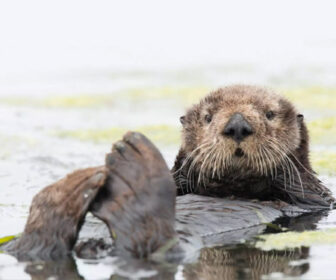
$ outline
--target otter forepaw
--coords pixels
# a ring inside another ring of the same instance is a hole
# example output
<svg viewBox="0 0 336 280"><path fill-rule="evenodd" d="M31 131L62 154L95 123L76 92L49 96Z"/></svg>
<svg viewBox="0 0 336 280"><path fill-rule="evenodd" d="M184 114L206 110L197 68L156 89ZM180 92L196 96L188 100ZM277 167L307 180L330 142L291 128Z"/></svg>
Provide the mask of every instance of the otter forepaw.
<svg viewBox="0 0 336 280"><path fill-rule="evenodd" d="M5 250L21 259L55 259L66 256L71 250L75 243L84 218L91 202L95 197L100 187L104 185L106 177L105 167L98 167L94 168L89 168L76 171L55 183L45 188L34 197L24 232L20 238L9 244Z"/></svg>
<svg viewBox="0 0 336 280"><path fill-rule="evenodd" d="M110 230L112 237L114 237L116 248L123 253L137 257L147 257L162 246L175 237L174 225L175 209L175 198L176 190L174 182L169 170L162 156L155 146L144 136L138 133L129 132L124 136L123 140L114 144L111 153L106 156L106 167L108 171L108 177L106 186L100 191L91 208L92 213L106 223Z"/></svg>

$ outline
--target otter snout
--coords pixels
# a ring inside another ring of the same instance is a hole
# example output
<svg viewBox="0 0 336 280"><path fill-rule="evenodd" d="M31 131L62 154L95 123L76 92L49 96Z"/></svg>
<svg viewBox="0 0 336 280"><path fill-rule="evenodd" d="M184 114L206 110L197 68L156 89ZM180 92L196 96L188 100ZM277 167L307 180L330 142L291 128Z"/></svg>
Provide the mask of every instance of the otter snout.
<svg viewBox="0 0 336 280"><path fill-rule="evenodd" d="M245 119L242 114L238 113L236 113L231 116L222 133L225 137L227 137L231 138L237 142L238 144L242 141L248 136L252 134L253 134L253 130L251 126Z"/></svg>

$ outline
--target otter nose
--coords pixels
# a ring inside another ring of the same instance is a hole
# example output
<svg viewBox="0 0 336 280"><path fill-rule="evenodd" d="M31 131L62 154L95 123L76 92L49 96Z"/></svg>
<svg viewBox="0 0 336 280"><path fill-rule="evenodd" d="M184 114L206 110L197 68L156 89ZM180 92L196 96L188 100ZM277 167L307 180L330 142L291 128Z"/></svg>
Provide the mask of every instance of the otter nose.
<svg viewBox="0 0 336 280"><path fill-rule="evenodd" d="M235 113L230 119L226 125L222 133L223 133L224 136L229 137L233 139L238 143L239 143L245 139L245 138L253 133L252 127L250 125L244 118L240 113Z"/></svg>

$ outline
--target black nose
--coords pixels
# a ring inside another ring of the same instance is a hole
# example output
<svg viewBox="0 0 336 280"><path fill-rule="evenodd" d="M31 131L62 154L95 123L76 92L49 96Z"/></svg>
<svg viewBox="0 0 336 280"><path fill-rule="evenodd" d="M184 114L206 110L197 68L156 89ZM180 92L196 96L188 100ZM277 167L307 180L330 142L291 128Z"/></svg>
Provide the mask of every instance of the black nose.
<svg viewBox="0 0 336 280"><path fill-rule="evenodd" d="M238 143L239 143L245 139L245 138L253 133L252 127L250 125L244 118L240 113L235 113L230 119L226 125L223 131L223 135L229 137L233 139Z"/></svg>

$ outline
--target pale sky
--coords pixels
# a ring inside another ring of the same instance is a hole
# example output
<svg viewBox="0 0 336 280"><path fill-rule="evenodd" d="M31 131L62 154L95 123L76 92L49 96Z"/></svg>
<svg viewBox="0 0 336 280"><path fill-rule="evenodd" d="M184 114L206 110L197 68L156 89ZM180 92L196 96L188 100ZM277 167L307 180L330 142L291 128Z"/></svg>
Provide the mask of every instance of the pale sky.
<svg viewBox="0 0 336 280"><path fill-rule="evenodd" d="M9 0L0 2L0 69L1 81L15 77L28 77L48 73L56 74L101 69L147 69L174 68L197 65L235 63L255 63L280 67L297 63L308 64L336 65L336 16L336 1L255 0L251 1L187 1L176 0L164 1L153 0L130 1L73 1L69 0L59 1L21 1Z"/></svg>

